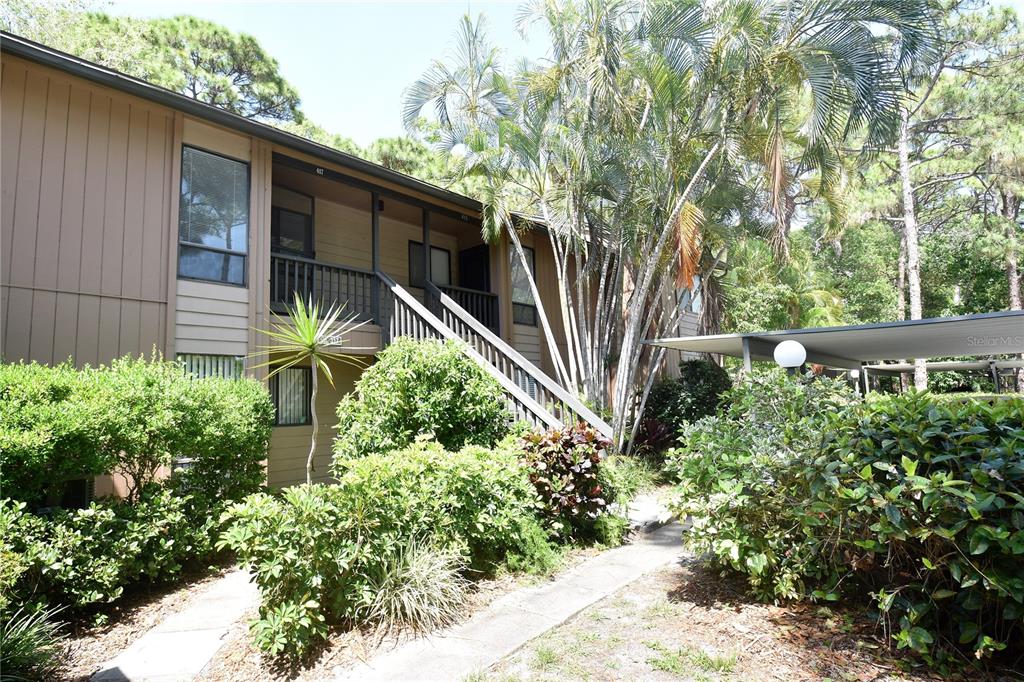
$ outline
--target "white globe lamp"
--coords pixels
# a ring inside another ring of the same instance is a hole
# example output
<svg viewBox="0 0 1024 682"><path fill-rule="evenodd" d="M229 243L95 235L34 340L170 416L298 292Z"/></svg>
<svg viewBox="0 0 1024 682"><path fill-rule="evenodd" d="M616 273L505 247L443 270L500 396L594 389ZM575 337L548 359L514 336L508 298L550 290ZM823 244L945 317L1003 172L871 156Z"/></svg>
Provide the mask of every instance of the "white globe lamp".
<svg viewBox="0 0 1024 682"><path fill-rule="evenodd" d="M792 374L796 368L802 365L806 359L806 350L803 345L796 341L792 340L785 340L778 344L774 349L773 356L776 363Z"/></svg>

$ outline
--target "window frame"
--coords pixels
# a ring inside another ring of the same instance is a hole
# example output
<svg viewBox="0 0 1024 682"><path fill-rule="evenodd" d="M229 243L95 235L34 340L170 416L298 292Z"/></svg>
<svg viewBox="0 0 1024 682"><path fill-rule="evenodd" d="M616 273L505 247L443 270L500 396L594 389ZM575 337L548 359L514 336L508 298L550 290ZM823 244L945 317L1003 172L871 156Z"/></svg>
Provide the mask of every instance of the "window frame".
<svg viewBox="0 0 1024 682"><path fill-rule="evenodd" d="M274 417L272 426L276 428L283 428L299 426L308 426L312 424L312 415L309 404L312 394L312 367L290 367L286 369L302 370L306 377L306 389L303 403L305 411L305 421L298 423L281 423L279 419L279 382L280 372L275 373L268 381L273 385L267 386L271 396L274 411Z"/></svg>
<svg viewBox="0 0 1024 682"><path fill-rule="evenodd" d="M539 317L535 300L532 304L519 303L514 300L515 290L515 282L512 276L512 269L519 260L518 256L513 249L510 253L511 258L510 275L510 298L513 316L513 324L517 325L535 327L539 327ZM529 254L529 260L532 267L532 275L536 280L536 253L533 247L522 245L523 252ZM530 311L532 319L530 322L517 319L517 312ZM533 298L532 291L530 293L531 299Z"/></svg>
<svg viewBox="0 0 1024 682"><path fill-rule="evenodd" d="M249 253L252 239L251 235L252 181L251 163L234 157L198 146L183 143L180 160L178 193L177 198L180 207L182 192L181 184L184 178L184 166L186 155L186 150L193 150L240 164L246 168L246 194L247 198L246 231L246 251L242 252L185 241L181 237L181 216L179 211L177 228L178 233L177 238L178 246L176 272L177 279L244 288L248 288L249 266ZM242 283L185 275L181 273L181 246L239 257L243 259Z"/></svg>
<svg viewBox="0 0 1024 682"><path fill-rule="evenodd" d="M287 255L296 255L315 260L316 245L315 238L316 232L315 227L316 199L314 195L308 194L279 183L273 183L272 188L278 188L309 199L310 203L310 210L308 214L278 205L271 204L271 240L270 244L272 253L279 253ZM300 254L292 250L279 247L274 245L274 227L275 223L279 226L279 218L281 210L297 215L304 215L307 219L306 229L308 241L308 249Z"/></svg>
<svg viewBox="0 0 1024 682"><path fill-rule="evenodd" d="M175 354L175 361L181 364L183 370L189 375L196 379L219 378L238 381L245 378L245 357L227 354L205 353L184 353L180 352ZM188 368L189 360L186 358L219 358L230 359L231 363L237 370L237 376L227 377L220 375L199 376Z"/></svg>
<svg viewBox="0 0 1024 682"><path fill-rule="evenodd" d="M446 253L448 265L448 280L449 284L443 285L435 283L432 278L433 272L432 265L425 279L437 286L451 286L452 278L452 250L431 244L431 251L435 250ZM421 284L415 284L412 279L413 248L418 246L421 251L420 258L422 258L422 252L423 242L414 240L409 240L408 245L408 254L409 286L413 288L422 289L426 288Z"/></svg>

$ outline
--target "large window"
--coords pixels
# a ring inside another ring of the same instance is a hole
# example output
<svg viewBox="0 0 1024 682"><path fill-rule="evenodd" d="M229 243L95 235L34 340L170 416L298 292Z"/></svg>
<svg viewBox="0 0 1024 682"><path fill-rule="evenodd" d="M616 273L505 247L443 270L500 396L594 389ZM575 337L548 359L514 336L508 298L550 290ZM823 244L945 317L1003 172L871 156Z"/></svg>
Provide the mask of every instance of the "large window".
<svg viewBox="0 0 1024 682"><path fill-rule="evenodd" d="M537 326L538 322L537 311L526 271L523 267L522 261L513 250L511 258L512 299L513 323L518 324ZM530 274L536 277L535 260L535 251L529 247L523 247Z"/></svg>
<svg viewBox="0 0 1024 682"><path fill-rule="evenodd" d="M431 281L437 286L449 286L451 282L451 254L449 250L431 245L430 253L431 257ZM410 286L423 288L425 279L423 268L423 246L421 242L410 241L408 250L409 258L409 278Z"/></svg>
<svg viewBox="0 0 1024 682"><path fill-rule="evenodd" d="M273 251L292 254L310 258L314 257L313 234L313 198L276 185L272 190L271 246Z"/></svg>
<svg viewBox="0 0 1024 682"><path fill-rule="evenodd" d="M179 256L178 273L180 277L239 285L245 285L249 206L249 169L247 164L193 148L183 147L179 220Z"/></svg>
<svg viewBox="0 0 1024 682"><path fill-rule="evenodd" d="M281 426L311 424L310 404L311 388L311 368L291 367L277 372L270 380L270 387L271 398L275 408L275 424Z"/></svg>

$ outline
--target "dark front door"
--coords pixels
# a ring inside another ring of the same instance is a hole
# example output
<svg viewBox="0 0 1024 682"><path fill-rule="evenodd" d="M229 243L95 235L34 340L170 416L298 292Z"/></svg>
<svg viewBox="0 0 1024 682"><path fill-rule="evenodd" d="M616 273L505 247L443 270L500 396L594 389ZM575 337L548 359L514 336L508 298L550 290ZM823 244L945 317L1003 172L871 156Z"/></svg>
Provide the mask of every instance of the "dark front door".
<svg viewBox="0 0 1024 682"><path fill-rule="evenodd" d="M488 245L485 244L465 249L459 252L459 286L469 289L490 292L490 271L489 256L490 250Z"/></svg>

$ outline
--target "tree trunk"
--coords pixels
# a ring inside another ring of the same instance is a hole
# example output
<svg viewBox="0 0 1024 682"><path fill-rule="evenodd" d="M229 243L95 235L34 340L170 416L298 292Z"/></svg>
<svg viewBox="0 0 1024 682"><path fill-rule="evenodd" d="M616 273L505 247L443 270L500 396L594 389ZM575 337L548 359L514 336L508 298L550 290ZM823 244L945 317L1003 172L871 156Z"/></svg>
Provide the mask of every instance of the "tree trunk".
<svg viewBox="0 0 1024 682"><path fill-rule="evenodd" d="M1008 245L1006 257L1006 270L1009 294L1009 310L1022 310L1021 289L1021 279L1019 267L1017 243L1018 236L1017 232L1021 201L1020 197L1007 193L1002 193L1003 207L1003 216L1006 220L1006 233ZM1016 392L1024 392L1024 368L1016 368L1014 372ZM1019 356L1024 360L1024 355Z"/></svg>
<svg viewBox="0 0 1024 682"><path fill-rule="evenodd" d="M315 405L317 396L318 370L317 366L313 363L311 374L311 389L310 406L312 427L311 444L306 463L306 483L311 485L312 481L311 476L313 471L314 457L316 448L318 431L318 419Z"/></svg>
<svg viewBox="0 0 1024 682"><path fill-rule="evenodd" d="M556 378L563 387L573 390L571 381L559 351L535 281L534 275L530 270L519 238L514 227L510 225L508 231L515 250L525 271L540 321L556 372Z"/></svg>
<svg viewBox="0 0 1024 682"><path fill-rule="evenodd" d="M906 263L907 259L906 252L906 236L901 226L898 232L900 243L898 257L899 261L898 265L897 286L897 320L902 321L906 319ZM904 372L900 372L899 378L900 382L900 393L906 393L909 387L908 373Z"/></svg>
<svg viewBox="0 0 1024 682"><path fill-rule="evenodd" d="M909 111L905 106L901 111L901 120L898 150L904 212L903 229L906 241L906 251L907 255L906 272L908 283L908 291L910 320L922 319L922 298L921 294L919 242L909 158ZM926 368L923 359L915 359L914 382L916 390L926 390L928 385Z"/></svg>

